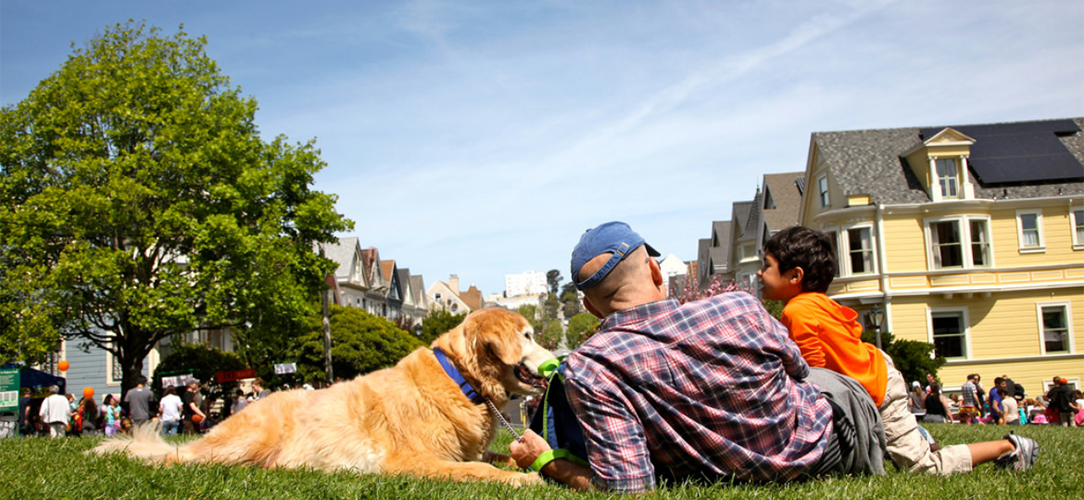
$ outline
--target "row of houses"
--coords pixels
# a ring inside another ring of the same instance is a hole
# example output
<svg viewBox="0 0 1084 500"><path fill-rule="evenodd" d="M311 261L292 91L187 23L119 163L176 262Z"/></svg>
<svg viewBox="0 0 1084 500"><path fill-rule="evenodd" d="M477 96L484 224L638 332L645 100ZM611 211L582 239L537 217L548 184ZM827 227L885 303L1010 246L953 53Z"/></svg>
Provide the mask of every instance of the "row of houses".
<svg viewBox="0 0 1084 500"><path fill-rule="evenodd" d="M699 240L697 260L689 269L702 285L714 278L738 283L754 291L764 243L778 230L797 224L825 231L834 241L840 266L829 296L859 312L869 328L880 327L901 339L930 342L948 361L939 374L949 388L963 383L968 373L979 373L988 380L1007 373L1033 396L1046 389L1057 374L1079 387L1084 376L1084 349L1073 329L1084 317L1084 118L1058 120L812 133L805 171L767 175L752 200L732 204L730 221L713 221L709 237ZM873 325L871 311L883 311L883 325Z"/></svg>

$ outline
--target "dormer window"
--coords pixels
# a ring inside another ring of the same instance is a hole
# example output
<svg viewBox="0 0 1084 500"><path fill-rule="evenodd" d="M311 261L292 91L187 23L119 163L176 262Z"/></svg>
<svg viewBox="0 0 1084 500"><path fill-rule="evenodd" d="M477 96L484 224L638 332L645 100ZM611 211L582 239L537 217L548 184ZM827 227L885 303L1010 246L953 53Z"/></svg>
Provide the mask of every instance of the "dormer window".
<svg viewBox="0 0 1084 500"><path fill-rule="evenodd" d="M971 150L976 140L950 127L936 132L929 130L922 131L922 136L927 137L923 142L903 155L917 177L927 189L931 201L936 202L974 199L974 188L969 179L969 165Z"/></svg>
<svg viewBox="0 0 1084 500"><path fill-rule="evenodd" d="M818 180L818 191L820 203L820 208L826 208L830 206L829 192L828 185L828 181L826 176L821 176Z"/></svg>
<svg viewBox="0 0 1084 500"><path fill-rule="evenodd" d="M940 187L942 199L959 199L959 173L957 161L954 159L938 159L936 162L936 172Z"/></svg>

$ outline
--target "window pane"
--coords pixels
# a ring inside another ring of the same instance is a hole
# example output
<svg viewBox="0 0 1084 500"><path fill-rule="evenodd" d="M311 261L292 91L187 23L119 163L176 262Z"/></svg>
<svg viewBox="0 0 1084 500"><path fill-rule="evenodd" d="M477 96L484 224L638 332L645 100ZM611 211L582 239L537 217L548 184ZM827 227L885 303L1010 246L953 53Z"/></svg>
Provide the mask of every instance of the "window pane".
<svg viewBox="0 0 1084 500"><path fill-rule="evenodd" d="M979 220L972 220L970 223L972 254L972 261L974 266L984 266L989 265L989 245L986 228L986 222Z"/></svg>
<svg viewBox="0 0 1084 500"><path fill-rule="evenodd" d="M936 167L941 189L941 196L947 198L958 198L958 175L956 163L955 159L948 159L946 160L936 160Z"/></svg>
<svg viewBox="0 0 1084 500"><path fill-rule="evenodd" d="M1073 212L1076 238L1076 244L1084 244L1084 210L1078 210Z"/></svg>
<svg viewBox="0 0 1084 500"><path fill-rule="evenodd" d="M932 316L935 355L947 358L954 358L965 357L965 337L962 313L939 313Z"/></svg>
<svg viewBox="0 0 1084 500"><path fill-rule="evenodd" d="M957 221L946 221L932 224L931 226L934 245L935 267L962 267L963 263L959 227Z"/></svg>
<svg viewBox="0 0 1084 500"><path fill-rule="evenodd" d="M1069 345L1066 308L1060 306L1055 307L1046 307L1042 308L1043 327L1043 334L1046 352L1067 352L1069 349Z"/></svg>
<svg viewBox="0 0 1084 500"><path fill-rule="evenodd" d="M1034 214L1021 214L1021 226L1025 232L1035 230L1037 230L1037 216Z"/></svg>
<svg viewBox="0 0 1084 500"><path fill-rule="evenodd" d="M838 234L834 231L826 231L825 233L829 238L834 259L835 258L839 263L838 238ZM837 277L841 276L841 265L837 265L835 275L833 276Z"/></svg>
<svg viewBox="0 0 1084 500"><path fill-rule="evenodd" d="M873 271L872 260L871 228L848 229L849 248L851 271L853 273L868 273Z"/></svg>

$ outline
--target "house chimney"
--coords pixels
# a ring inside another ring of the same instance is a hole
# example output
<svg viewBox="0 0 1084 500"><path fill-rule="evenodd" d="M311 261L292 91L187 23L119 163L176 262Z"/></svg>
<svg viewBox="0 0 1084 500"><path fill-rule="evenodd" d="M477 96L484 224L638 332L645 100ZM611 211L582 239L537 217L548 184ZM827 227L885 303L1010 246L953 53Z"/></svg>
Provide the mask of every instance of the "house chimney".
<svg viewBox="0 0 1084 500"><path fill-rule="evenodd" d="M450 289L458 295L460 291L460 285L458 275L452 274L449 278L448 284Z"/></svg>

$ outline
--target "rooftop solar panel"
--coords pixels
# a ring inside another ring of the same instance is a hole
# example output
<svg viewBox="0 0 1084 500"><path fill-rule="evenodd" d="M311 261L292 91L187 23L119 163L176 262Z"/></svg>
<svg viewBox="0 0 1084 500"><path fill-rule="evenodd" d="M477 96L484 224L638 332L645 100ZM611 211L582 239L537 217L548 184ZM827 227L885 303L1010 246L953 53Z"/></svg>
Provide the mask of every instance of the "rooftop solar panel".
<svg viewBox="0 0 1084 500"><path fill-rule="evenodd" d="M1059 135L1081 133L1079 128L1073 120L1051 120L1044 121L981 125L951 126L956 130L976 140L971 147L968 163L980 182L987 186L1040 183L1060 181L1084 180L1084 167L1059 139ZM926 128L919 130L923 138L929 138L941 131L943 128Z"/></svg>

